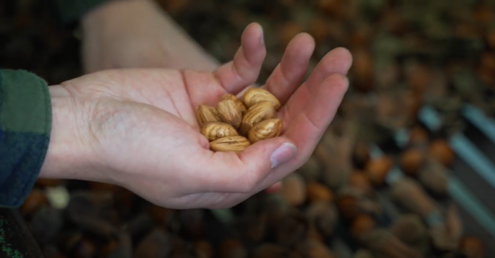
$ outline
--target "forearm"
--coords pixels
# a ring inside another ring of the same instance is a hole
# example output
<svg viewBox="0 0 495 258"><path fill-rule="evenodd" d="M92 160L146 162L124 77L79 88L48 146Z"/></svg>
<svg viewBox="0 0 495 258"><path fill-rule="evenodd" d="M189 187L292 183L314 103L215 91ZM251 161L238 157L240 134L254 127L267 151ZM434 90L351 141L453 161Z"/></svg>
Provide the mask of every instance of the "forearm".
<svg viewBox="0 0 495 258"><path fill-rule="evenodd" d="M81 26L85 48L85 56L95 60L94 54L106 44L114 45L122 57L112 57L119 60L116 66L121 67L160 67L176 69L190 69L208 71L213 71L219 66L219 62L209 54L196 42L163 10L153 0L113 0L101 5L89 12L81 18ZM112 55L108 53L99 53L103 55Z"/></svg>
<svg viewBox="0 0 495 258"><path fill-rule="evenodd" d="M50 140L46 156L39 174L39 178L62 179L91 179L98 180L98 178L93 178L88 175L93 172L89 166L90 154L91 149L79 133L87 125L80 120L86 118L81 116L82 110L77 110L77 104L70 91L65 87L58 85L53 85L49 87L49 94L51 101L52 126L50 134Z"/></svg>

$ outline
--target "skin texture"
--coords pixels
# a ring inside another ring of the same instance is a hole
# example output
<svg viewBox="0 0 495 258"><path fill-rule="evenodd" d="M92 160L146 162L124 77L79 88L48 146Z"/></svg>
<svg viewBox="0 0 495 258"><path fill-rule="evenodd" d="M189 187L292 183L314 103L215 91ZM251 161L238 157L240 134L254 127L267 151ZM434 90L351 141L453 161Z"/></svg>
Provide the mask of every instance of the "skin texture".
<svg viewBox="0 0 495 258"><path fill-rule="evenodd" d="M109 1L90 12L81 19L82 28L84 36L82 42L82 53L84 70L89 73L107 69L124 68L161 68L186 69L211 72L220 67L219 62L205 51L184 31L152 0L120 0L118 1ZM268 193L274 193L280 190L282 184L278 182L266 189ZM311 51L312 41L305 47L305 51Z"/></svg>
<svg viewBox="0 0 495 258"><path fill-rule="evenodd" d="M307 33L296 36L288 46L279 66L275 69L264 87L281 100L282 107L277 115L285 121L282 136L254 144L240 154L230 153L215 153L209 150L207 139L199 133L199 127L195 118L195 111L198 105L204 103L212 105L218 102L224 93L238 94L254 83L257 78L266 53L262 38L262 28L254 22L246 28L241 39L242 44L233 61L222 66L212 73L189 70L159 69L124 69L103 71L90 74L51 87L54 119L50 146L40 177L88 180L110 183L122 186L158 205L173 208L226 208L231 207L274 184L304 164L311 154L334 116L348 87L348 82L345 76L352 62L350 53L342 48L333 49L320 62L306 81L302 82L314 45L313 40ZM286 146L278 153L280 160L277 167L272 168L271 154L281 146ZM282 143L292 143L297 149L297 154L295 149Z"/></svg>

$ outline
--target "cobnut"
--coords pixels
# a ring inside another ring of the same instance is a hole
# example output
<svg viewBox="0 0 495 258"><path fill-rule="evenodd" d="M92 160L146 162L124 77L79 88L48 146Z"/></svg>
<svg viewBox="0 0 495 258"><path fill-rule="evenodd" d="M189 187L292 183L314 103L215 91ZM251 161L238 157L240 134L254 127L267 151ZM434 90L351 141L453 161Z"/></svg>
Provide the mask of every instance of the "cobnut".
<svg viewBox="0 0 495 258"><path fill-rule="evenodd" d="M228 136L230 137L226 137L220 138L214 141L210 142L210 149L214 151L233 152L241 152L250 145L250 142L245 137L241 136Z"/></svg>
<svg viewBox="0 0 495 258"><path fill-rule="evenodd" d="M214 107L206 105L199 105L198 109L197 110L197 119L200 126L202 128L204 124L208 122L220 122L220 118L218 113L216 109Z"/></svg>
<svg viewBox="0 0 495 258"><path fill-rule="evenodd" d="M270 119L264 120L258 123L249 131L248 136L249 141L253 144L259 141L264 140L271 138L278 137L280 134L282 129L283 123L282 119L274 118Z"/></svg>
<svg viewBox="0 0 495 258"><path fill-rule="evenodd" d="M272 94L268 91L264 89L260 88L250 88L244 93L243 97L243 101L245 105L249 108L260 102L269 102L273 103L276 110L278 110L281 106L280 101Z"/></svg>
<svg viewBox="0 0 495 258"><path fill-rule="evenodd" d="M423 163L425 159L423 152L419 149L415 148L411 148L407 150L401 155L400 164L400 168L407 174L411 176L417 176L419 170Z"/></svg>
<svg viewBox="0 0 495 258"><path fill-rule="evenodd" d="M250 107L247 111L242 120L240 131L240 135L247 135L251 128L256 124L263 120L275 118L277 112L273 103L271 102L260 102Z"/></svg>
<svg viewBox="0 0 495 258"><path fill-rule="evenodd" d="M221 121L227 123L231 125L236 129L240 127L242 119L242 113L235 101L231 99L225 99L221 101L220 101L217 106L217 111Z"/></svg>
<svg viewBox="0 0 495 258"><path fill-rule="evenodd" d="M235 96L231 94L228 93L223 95L222 100L224 100L228 99L233 100L236 104L239 110L241 111L242 115L244 115L247 110L247 108L242 101Z"/></svg>
<svg viewBox="0 0 495 258"><path fill-rule="evenodd" d="M231 136L238 136L238 134L234 127L229 124L220 122L209 122L204 124L201 130L201 134L203 134L210 142L216 140L220 138Z"/></svg>
<svg viewBox="0 0 495 258"><path fill-rule="evenodd" d="M455 158L455 154L454 152L446 141L442 139L440 139L431 142L429 148L429 153L431 157L446 166L449 167L453 164Z"/></svg>

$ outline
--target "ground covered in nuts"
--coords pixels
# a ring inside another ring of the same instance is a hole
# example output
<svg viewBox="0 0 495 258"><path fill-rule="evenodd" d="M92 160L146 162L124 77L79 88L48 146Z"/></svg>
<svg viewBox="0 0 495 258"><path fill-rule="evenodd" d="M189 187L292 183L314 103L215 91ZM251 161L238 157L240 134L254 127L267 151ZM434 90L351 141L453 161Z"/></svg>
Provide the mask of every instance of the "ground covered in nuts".
<svg viewBox="0 0 495 258"><path fill-rule="evenodd" d="M469 126L460 114L463 103L469 103L483 111L488 117L495 117L495 2L487 0L415 0L361 0L345 1L331 0L224 1L159 0L160 4L203 46L223 63L231 59L238 47L241 32L249 22L256 21L263 24L268 53L259 81L263 82L278 63L286 45L293 36L302 31L310 33L316 40L317 48L311 62L311 68L332 48L343 45L353 53L354 62L350 75L351 86L335 120L312 156L303 167L284 181L284 186L280 194L258 194L224 214L222 222L207 210L176 211L153 206L126 190L113 186L86 182L39 180L35 188L20 210L47 258L130 257L150 258L159 257L232 257L237 258L260 257L337 257L341 258L420 257L462 257L473 258L492 257L495 252L492 235L453 199L449 180L459 160L448 139ZM35 0L12 1L0 0L0 67L30 69L53 84L81 75L77 33L57 27L47 6ZM420 108L426 105L433 107L441 116L441 126L434 131L419 120ZM477 184L471 184L472 191L494 212L490 191L476 191ZM396 143L395 131L407 129L402 146ZM68 203L52 196L63 196L66 190L71 199ZM406 176L394 177L398 169ZM469 183L470 177L455 175Z"/></svg>

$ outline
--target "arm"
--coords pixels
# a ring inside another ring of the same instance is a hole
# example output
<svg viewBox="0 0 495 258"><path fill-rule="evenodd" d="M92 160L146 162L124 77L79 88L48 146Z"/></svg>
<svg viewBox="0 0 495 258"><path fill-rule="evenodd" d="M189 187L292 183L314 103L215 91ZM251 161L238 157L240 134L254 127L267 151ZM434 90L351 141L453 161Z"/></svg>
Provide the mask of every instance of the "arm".
<svg viewBox="0 0 495 258"><path fill-rule="evenodd" d="M47 153L50 137L52 116L50 96L46 82L34 74L24 71L0 70L0 206L7 207L17 207L21 205L31 190L42 166Z"/></svg>
<svg viewBox="0 0 495 258"><path fill-rule="evenodd" d="M106 69L119 68L143 68L156 67L176 69L191 69L211 72L219 66L218 62L210 55L173 21L161 7L151 0L123 0L121 1L110 1L87 13L80 19L83 38L83 61L86 72L92 72Z"/></svg>
<svg viewBox="0 0 495 258"><path fill-rule="evenodd" d="M105 69L120 68L134 68L157 67L177 69L189 69L207 71L214 71L220 64L198 44L157 4L152 0L79 0L73 1L55 0L56 5L62 21L65 25L72 25L78 23L82 32L82 53L84 69L88 73Z"/></svg>

